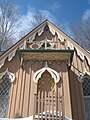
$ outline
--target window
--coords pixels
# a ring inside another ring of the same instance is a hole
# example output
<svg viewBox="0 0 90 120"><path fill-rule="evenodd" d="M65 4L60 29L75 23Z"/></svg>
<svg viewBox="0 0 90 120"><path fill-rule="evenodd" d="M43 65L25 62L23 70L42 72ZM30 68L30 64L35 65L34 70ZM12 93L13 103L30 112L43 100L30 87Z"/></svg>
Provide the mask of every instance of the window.
<svg viewBox="0 0 90 120"><path fill-rule="evenodd" d="M86 116L86 120L90 120L90 76L86 75L85 74L82 78L82 84L83 94L85 107Z"/></svg>
<svg viewBox="0 0 90 120"><path fill-rule="evenodd" d="M6 117L6 113L8 105L9 94L11 85L10 79L8 74L5 74L0 80L0 118Z"/></svg>
<svg viewBox="0 0 90 120"><path fill-rule="evenodd" d="M90 96L90 80L89 76L84 76L82 84L83 91L83 95L86 96Z"/></svg>

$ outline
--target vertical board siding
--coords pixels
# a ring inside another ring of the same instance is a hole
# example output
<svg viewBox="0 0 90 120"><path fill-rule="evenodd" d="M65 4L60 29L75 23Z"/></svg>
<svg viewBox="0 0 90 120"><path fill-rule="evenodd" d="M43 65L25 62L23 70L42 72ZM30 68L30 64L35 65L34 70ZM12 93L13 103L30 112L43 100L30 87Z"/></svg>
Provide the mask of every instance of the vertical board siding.
<svg viewBox="0 0 90 120"><path fill-rule="evenodd" d="M83 67L84 67L82 60L79 60L81 59L77 56L76 52L74 52L74 56L73 65L72 69L74 73L74 85L75 83L74 87L75 85L75 90L74 90L76 93L76 99L75 97L76 102L77 106L76 104L77 110L77 117L79 118L76 118L80 120L81 119L85 119L84 111L83 106L83 101L81 88L81 84L78 80L78 76L80 72L82 73L84 69ZM73 102L74 111L75 109L74 103ZM72 101L74 101L74 98L72 98ZM75 118L76 116L75 115L75 111L74 114Z"/></svg>
<svg viewBox="0 0 90 120"><path fill-rule="evenodd" d="M32 64L32 68L31 81L31 86L30 97L31 95L30 100L30 109L29 108L30 112L30 115L34 114L33 113L33 109L31 109L32 108L34 107L34 102L33 104L34 100L34 84L33 77L34 73L33 69L33 65Z"/></svg>
<svg viewBox="0 0 90 120"><path fill-rule="evenodd" d="M73 70L74 70L75 91L76 90L77 113L78 112L78 120L79 120L84 118L82 118L82 115L81 114L82 114L82 110L81 110L81 102L80 102L80 98L79 97L80 96L80 91L79 91L79 81L77 79L78 76L77 76L79 74L79 71L77 70L80 69L78 68L78 63L77 63L77 56L76 56L76 51L74 55L74 62L73 65L74 65L74 69ZM77 67L78 69L76 69ZM75 68L76 67L76 68Z"/></svg>
<svg viewBox="0 0 90 120"><path fill-rule="evenodd" d="M29 115L27 114L28 112L28 103L29 89L29 84L30 80L29 75L29 62L28 62L24 65L28 67L26 67L26 71L25 84L24 92L23 103L23 110L22 114L25 116Z"/></svg>
<svg viewBox="0 0 90 120"><path fill-rule="evenodd" d="M17 114L18 114L19 110L18 99L19 95L18 92L19 84L19 80L20 70L19 68L17 75L18 74L17 76L17 80L16 85L17 83L16 91L15 100L14 113Z"/></svg>
<svg viewBox="0 0 90 120"><path fill-rule="evenodd" d="M12 119L15 115L15 110L16 98L17 90L18 78L18 71L15 75L16 80L15 80L13 84L13 89L12 100L11 104L12 102L11 106L11 109L10 116Z"/></svg>
<svg viewBox="0 0 90 120"><path fill-rule="evenodd" d="M37 61L36 62L32 64L31 61L26 61L23 66L24 67L21 67L19 62L20 62L18 55L18 54L9 62L5 61L5 65L2 69L2 71L5 71L7 67L9 70L15 74L15 81L11 84L13 84L11 88L11 93L9 101L8 112L8 116L12 118L15 117L16 114L18 114L23 117L27 117L28 116L33 115L34 98L34 94L37 93L37 86L34 82L33 80L33 76L36 71L37 70L43 67L44 67L44 62L43 64ZM86 58L83 62L78 56L76 50L74 50L74 53L72 65L70 70L69 71L69 75L68 72L64 70L68 68L62 68L67 66L62 65L62 60L60 64L59 65L57 61L53 61L52 64L49 64L49 68L50 67L58 72L60 76L60 81L57 86L58 88L57 92L61 94L58 96L61 96L69 94L69 97L71 97L71 103L72 113L70 113L67 111L66 110L67 114L73 114L73 119L78 120L84 120L85 116L84 115L84 109L82 93L81 89L81 85L79 81L78 80L78 76L80 72L82 72L81 73L85 71L85 69L90 72L90 67L88 64ZM67 97L63 99L63 104L58 104L58 107L56 102L56 104L57 108L55 108L53 99L52 95L50 98L50 92L48 96L48 102L52 101L52 103L47 106L46 107L47 101L45 101L45 106L42 99L40 103L40 99L38 95L38 111L37 115L39 116L39 113L44 111L43 110L45 107L45 112L46 112L48 108L50 114L50 111L52 108L52 110L59 109L59 113L62 111L63 116L62 116L64 120L64 102L66 105L66 103L65 99L66 99L68 102ZM67 40L65 44L61 43L60 42L57 36L58 35L52 36L49 32L47 35L54 40L56 45L55 49L68 49L67 42ZM42 36L37 37L38 40L46 37L46 32L42 34ZM67 89L71 91L68 93L69 91L64 91L65 88L63 87L67 87L68 84L71 87ZM43 95L45 93L42 93L41 98L46 100L47 99L46 92L45 95L45 99ZM54 116L54 114L52 111L52 116ZM45 119L47 119L47 116L45 116ZM58 108L63 108L62 110ZM68 109L68 103L66 106L67 106ZM66 81L68 78L68 82ZM17 61L17 66L16 64ZM49 113L49 117L50 115ZM37 119L39 120L39 118ZM60 117L59 119L61 119Z"/></svg>
<svg viewBox="0 0 90 120"><path fill-rule="evenodd" d="M21 92L22 88L22 83L23 75L23 71L21 67L20 68L19 81L18 86L17 99L18 106L17 104L18 108L18 112L20 115L20 107L21 101L20 103L21 98L21 94L22 90Z"/></svg>
<svg viewBox="0 0 90 120"><path fill-rule="evenodd" d="M26 79L26 65L25 67L25 74L23 79L24 79L23 89L22 100L22 105L21 103L22 107L21 111L22 117L25 117L24 113L25 114L23 111L24 109L24 101L25 91Z"/></svg>
<svg viewBox="0 0 90 120"><path fill-rule="evenodd" d="M10 117L11 108L12 100L13 88L13 84L12 84L10 93L9 106L8 107L7 116Z"/></svg>
<svg viewBox="0 0 90 120"><path fill-rule="evenodd" d="M16 79L13 84L13 86L11 90L13 92L11 92L9 108L8 112L8 116L12 118L13 117L18 113L20 116L24 117L32 115L33 111L33 108L31 111L31 107L32 109L34 102L33 104L34 96L34 88L36 89L35 85L33 81L33 75L36 70L42 68L42 67L37 61L36 64L31 65L31 63L29 62L27 63L26 64L26 68L24 65L24 69L17 67L20 69L15 68L17 72L15 73ZM72 72L68 73L70 74L70 88L72 92L71 91L72 101L75 101L71 103L73 104L72 105L73 115L75 119L84 119L83 110L83 104L81 106L81 103L83 103L81 89L80 88L80 84L78 80L77 81L77 76L80 72L84 72L85 68L90 71L90 67L88 65L86 59L85 61L81 61L81 60L77 55L75 51L74 53L73 66L71 68ZM52 68L59 72L59 73L61 77L61 81L64 81L62 80L66 78L62 77L64 76L61 71L62 71L61 67L57 67L62 65L55 62L57 61L55 61L49 66ZM62 83L59 88L58 86L58 91L60 91L60 94L63 95L63 88ZM66 46L61 46L61 43L58 47L60 46L61 49ZM36 65L36 67L33 66ZM81 99L80 97L81 95Z"/></svg>
<svg viewBox="0 0 90 120"><path fill-rule="evenodd" d="M29 87L29 94L28 98L29 96L28 103L28 117L30 114L30 108L31 110L30 105L30 98L33 96L30 95L31 91L31 84L32 76L31 78L32 72L32 65L30 65L29 72L30 73L29 76L30 80Z"/></svg>
<svg viewBox="0 0 90 120"><path fill-rule="evenodd" d="M81 105L80 104L81 110L82 115L81 113L81 115L83 119L85 119L84 108L83 104L84 100L85 99L81 99L83 98L82 92L81 83L79 81L79 91L78 92L80 93L79 97ZM78 56L77 58L78 68L81 73L83 73L82 62L82 61Z"/></svg>
<svg viewBox="0 0 90 120"><path fill-rule="evenodd" d="M72 109L73 119L77 120L78 116L77 104L76 95L75 85L74 74L72 70L73 70L73 66L72 66L70 71L69 69L69 73L70 85L71 98L72 106L73 104Z"/></svg>
<svg viewBox="0 0 90 120"><path fill-rule="evenodd" d="M21 92L20 105L20 114L22 117L22 113L23 103L23 98L24 90L24 86L25 78L24 80L25 76L25 70L23 70L23 74L21 75L23 75L22 79L22 83Z"/></svg>
<svg viewBox="0 0 90 120"><path fill-rule="evenodd" d="M72 115L71 104L70 91L69 77L68 74L68 67L66 63L64 62L63 61L61 67L62 65L62 74L63 84L64 98L64 105L65 111L64 109L65 113L65 117L66 116L71 119L72 119Z"/></svg>

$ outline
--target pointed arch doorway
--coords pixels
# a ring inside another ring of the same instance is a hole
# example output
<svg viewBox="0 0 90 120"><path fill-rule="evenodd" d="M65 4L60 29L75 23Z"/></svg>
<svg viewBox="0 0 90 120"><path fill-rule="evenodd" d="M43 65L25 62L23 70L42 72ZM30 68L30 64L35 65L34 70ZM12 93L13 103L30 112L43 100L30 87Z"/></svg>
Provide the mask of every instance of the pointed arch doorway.
<svg viewBox="0 0 90 120"><path fill-rule="evenodd" d="M50 119L61 119L62 115L61 116L62 112L62 99L59 93L57 88L57 84L58 84L60 79L59 75L56 71L52 69L47 66L47 62L45 66L45 67L37 71L34 75L34 80L37 84L37 94L35 99L36 101L36 113L33 114L38 116L36 117L39 119L41 118L42 120L47 119L45 120ZM35 115L34 118L36 118Z"/></svg>
<svg viewBox="0 0 90 120"><path fill-rule="evenodd" d="M39 91L46 92L47 92L47 94L50 92L55 92L55 84L54 80L48 71L46 70L42 75L38 82L37 89L38 93Z"/></svg>

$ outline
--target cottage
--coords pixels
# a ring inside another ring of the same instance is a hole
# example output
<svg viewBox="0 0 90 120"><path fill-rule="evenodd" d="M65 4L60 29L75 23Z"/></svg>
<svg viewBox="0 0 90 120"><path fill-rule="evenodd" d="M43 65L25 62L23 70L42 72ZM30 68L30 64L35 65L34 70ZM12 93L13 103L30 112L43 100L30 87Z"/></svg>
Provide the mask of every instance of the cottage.
<svg viewBox="0 0 90 120"><path fill-rule="evenodd" d="M64 120L65 118L68 120L90 120L90 54L76 43L71 38L58 28L50 22L46 20L34 29L14 45L9 49L5 52L0 55L0 117L3 118L7 117L10 118L22 118L31 116L35 119L42 120Z"/></svg>

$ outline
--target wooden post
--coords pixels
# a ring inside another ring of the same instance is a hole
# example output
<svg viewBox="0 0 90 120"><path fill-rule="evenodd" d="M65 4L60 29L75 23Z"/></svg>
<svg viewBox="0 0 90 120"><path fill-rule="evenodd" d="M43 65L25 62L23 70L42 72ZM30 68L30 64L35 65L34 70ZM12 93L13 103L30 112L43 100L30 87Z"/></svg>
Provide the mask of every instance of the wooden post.
<svg viewBox="0 0 90 120"><path fill-rule="evenodd" d="M58 114L58 97L56 92L55 94L55 98L56 110L55 108L56 114L56 120L57 120Z"/></svg>
<svg viewBox="0 0 90 120"><path fill-rule="evenodd" d="M61 102L60 93L58 93L58 108L59 116L59 120L61 120L61 108L62 110L61 105L62 103Z"/></svg>
<svg viewBox="0 0 90 120"><path fill-rule="evenodd" d="M40 90L38 93L38 120L39 120L40 112Z"/></svg>
<svg viewBox="0 0 90 120"><path fill-rule="evenodd" d="M48 94L48 100L49 112L49 120L50 120L50 105L51 107L50 103L51 105L50 98L50 91Z"/></svg>
<svg viewBox="0 0 90 120"><path fill-rule="evenodd" d="M66 63L67 62L62 62L62 74L63 84L64 98L64 110L65 116L71 119L72 119L72 111L71 104L70 91L69 77L68 74L68 67Z"/></svg>
<svg viewBox="0 0 90 120"><path fill-rule="evenodd" d="M34 94L34 101L33 114L33 119L35 120L36 110L36 106L37 96L38 95Z"/></svg>
<svg viewBox="0 0 90 120"><path fill-rule="evenodd" d="M65 112L64 108L65 110L64 105L64 98L66 97L62 96L61 101L62 99L61 103L62 113L62 119L66 118L65 117Z"/></svg>
<svg viewBox="0 0 90 120"><path fill-rule="evenodd" d="M45 104L45 120L47 120L47 92L45 90L45 102L44 100Z"/></svg>
<svg viewBox="0 0 90 120"><path fill-rule="evenodd" d="M41 120L43 120L43 115L44 103L43 105L44 100L43 91L41 91Z"/></svg>
<svg viewBox="0 0 90 120"><path fill-rule="evenodd" d="M54 120L54 96L52 91L52 120Z"/></svg>

